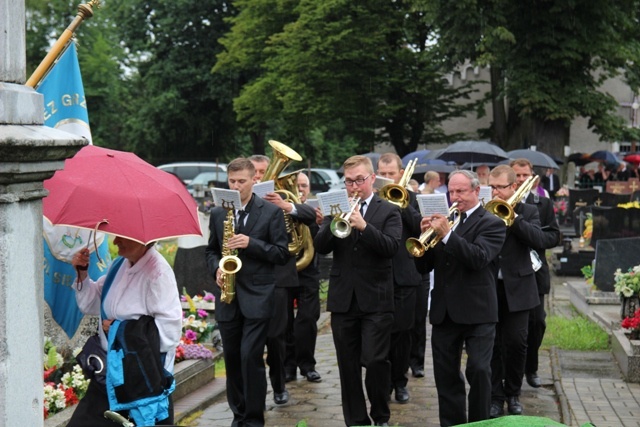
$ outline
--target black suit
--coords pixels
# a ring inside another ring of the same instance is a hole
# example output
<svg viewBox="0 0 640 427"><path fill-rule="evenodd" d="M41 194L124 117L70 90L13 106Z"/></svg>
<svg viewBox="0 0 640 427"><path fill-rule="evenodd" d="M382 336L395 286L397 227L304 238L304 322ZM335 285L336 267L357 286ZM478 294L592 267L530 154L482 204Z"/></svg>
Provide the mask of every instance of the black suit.
<svg viewBox="0 0 640 427"><path fill-rule="evenodd" d="M238 255L243 264L236 276L236 297L229 305L220 300L221 289L217 286L213 285L213 292L216 297L216 305L215 316L219 326L224 348L224 354L227 373L227 397L229 405L234 414L233 426L264 426L264 415L266 392L266 381L263 357L270 319L274 313L275 264L283 265L289 257L284 219L281 209L253 195L249 212L241 233L250 237L248 248L238 250ZM210 238L205 252L209 269L215 276L221 256L223 239L223 225L228 212L219 206L212 210L210 220Z"/></svg>
<svg viewBox="0 0 640 427"><path fill-rule="evenodd" d="M276 277L275 300L275 314L270 323L269 328L267 342L267 357L266 361L269 366L269 376L274 393L282 393L285 389L285 380L286 334L289 321L288 299L290 290L299 287L298 277L296 265L296 258L290 255L286 264L282 266L276 266L275 271ZM295 204L297 214L307 221L311 220L315 220L315 210L307 205ZM294 221L293 216L290 220Z"/></svg>
<svg viewBox="0 0 640 427"><path fill-rule="evenodd" d="M394 299L394 323L391 336L391 346L389 356L391 364L391 387L406 387L407 383L406 373L409 367L409 362L411 347L411 333L415 322L416 304L416 291L422 279L416 268L413 256L406 249L404 243L409 238L420 234L420 225L421 217L414 192L409 192L411 202L407 208L401 211L402 225L402 232L401 243L393 259Z"/></svg>
<svg viewBox="0 0 640 427"><path fill-rule="evenodd" d="M545 250L556 247L560 242L560 231L558 223L554 213L553 203L549 198L541 197L534 193L530 193L524 201L537 207L540 218L541 226L543 233L543 240L540 242L543 249L536 250L542 262L542 267L535 274L540 304L532 309L529 314L529 318L527 348L527 353L525 367L525 373L532 374L538 372L538 352L546 329L544 303L544 295L550 293L550 275L549 268L546 257Z"/></svg>
<svg viewBox="0 0 640 427"><path fill-rule="evenodd" d="M450 234L446 243L442 242L426 252L425 256L416 259L417 268L422 274L434 269L434 286L431 297L430 320L432 324L432 348L434 367L434 374L438 395L440 424L444 427L467 423L465 382L460 370L463 344L468 355L466 374L470 386L468 421L473 422L489 418L491 379L490 364L495 332L495 324L498 319L498 307L495 289L495 270L492 261L499 253L505 238L506 229L502 221L480 206Z"/></svg>
<svg viewBox="0 0 640 427"><path fill-rule="evenodd" d="M315 352L317 333L317 324L320 314L319 285L319 263L317 254L315 254L309 266L297 272L299 285L297 288L288 288L289 294L287 304L287 310L289 314L287 330L287 339L285 365L285 371L295 377L298 366L302 375L315 369L316 361L314 356ZM317 234L319 227L316 223L315 210L311 209L312 216L308 217L305 211L298 211L298 219L309 227L312 238ZM297 301L297 311L294 317L294 301Z"/></svg>
<svg viewBox="0 0 640 427"><path fill-rule="evenodd" d="M557 174L553 174L548 176L543 176L541 179L541 184L544 189L548 191L550 198L555 198L555 194L560 188L560 182L559 178Z"/></svg>
<svg viewBox="0 0 640 427"><path fill-rule="evenodd" d="M496 402L504 402L508 396L519 396L524 373L528 328L528 315L530 310L540 304L535 276L530 255L530 249L541 249L541 244L544 234L540 227L539 213L534 206L519 203L515 209L517 216L507 231L507 236L500 254L496 260L496 272L500 271L502 278L497 279L497 290L499 310L499 321L497 327L491 367L492 371L492 400Z"/></svg>
<svg viewBox="0 0 640 427"><path fill-rule="evenodd" d="M363 232L353 229L350 236L344 239L335 238L330 230L331 217L325 217L314 242L317 253L326 254L333 251L333 263L331 269L327 308L332 314L331 323L339 368L344 418L347 425L371 425L371 420L367 414L366 402L362 388L362 366L366 369L365 385L371 406L371 416L374 422L388 422L390 414L388 401L390 366L387 356L389 351L391 329L393 324L393 283L392 260L398 249L402 229L400 213L397 207L373 195L370 206L366 208L364 218L367 224Z"/></svg>

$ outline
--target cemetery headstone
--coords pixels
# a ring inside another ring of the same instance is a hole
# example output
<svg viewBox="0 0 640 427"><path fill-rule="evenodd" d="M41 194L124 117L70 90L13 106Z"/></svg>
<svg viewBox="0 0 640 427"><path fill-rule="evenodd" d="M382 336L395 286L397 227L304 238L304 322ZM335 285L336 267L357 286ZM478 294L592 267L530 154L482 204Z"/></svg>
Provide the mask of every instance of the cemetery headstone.
<svg viewBox="0 0 640 427"><path fill-rule="evenodd" d="M631 199L631 194L621 194L606 192L602 192L596 200L595 205L598 206L604 206L615 207L619 204L629 203Z"/></svg>
<svg viewBox="0 0 640 427"><path fill-rule="evenodd" d="M600 291L612 292L614 288L614 272L619 268L624 272L639 263L638 254L640 251L640 237L634 237L630 238L606 239L599 239L596 244L594 278L594 283Z"/></svg>
<svg viewBox="0 0 640 427"><path fill-rule="evenodd" d="M633 237L640 237L640 209L628 209L613 207L597 207L595 206L591 208L593 219L593 230L591 244L594 248L599 239L613 239Z"/></svg>
<svg viewBox="0 0 640 427"><path fill-rule="evenodd" d="M597 189L569 189L569 211L574 212L575 208L588 206L594 204L596 200L600 193Z"/></svg>
<svg viewBox="0 0 640 427"><path fill-rule="evenodd" d="M587 218L587 214L591 212L592 206L583 206L581 207L576 207L573 212L573 217L572 222L574 226L574 229L576 236L581 236L584 230L584 223Z"/></svg>

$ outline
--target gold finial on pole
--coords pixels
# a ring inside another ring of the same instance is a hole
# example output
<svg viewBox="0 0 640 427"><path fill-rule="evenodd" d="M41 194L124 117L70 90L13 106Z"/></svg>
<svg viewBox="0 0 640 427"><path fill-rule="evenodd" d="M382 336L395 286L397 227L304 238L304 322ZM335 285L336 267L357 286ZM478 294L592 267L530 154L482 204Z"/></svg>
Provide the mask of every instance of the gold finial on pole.
<svg viewBox="0 0 640 427"><path fill-rule="evenodd" d="M51 49L27 81L25 85L34 88L38 85L44 76L52 66L55 61L66 47L74 33L83 21L93 16L93 7L100 8L100 0L91 0L87 3L78 5L78 14L54 44Z"/></svg>

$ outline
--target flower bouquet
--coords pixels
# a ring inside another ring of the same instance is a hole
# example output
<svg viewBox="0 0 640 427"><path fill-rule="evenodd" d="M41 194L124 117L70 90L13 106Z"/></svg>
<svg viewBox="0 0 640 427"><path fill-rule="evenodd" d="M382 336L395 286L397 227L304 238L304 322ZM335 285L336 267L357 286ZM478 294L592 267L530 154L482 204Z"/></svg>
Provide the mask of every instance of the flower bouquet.
<svg viewBox="0 0 640 427"><path fill-rule="evenodd" d="M619 269L616 270L614 274L614 292L619 295L622 301L621 318L632 316L632 313L636 312L640 305L640 265L630 268L625 274Z"/></svg>
<svg viewBox="0 0 640 427"><path fill-rule="evenodd" d="M628 316L623 319L621 323L621 327L628 330L630 339L635 340L640 339L640 309L637 309L632 316Z"/></svg>
<svg viewBox="0 0 640 427"><path fill-rule="evenodd" d="M558 199L554 201L554 212L558 221L559 224L563 224L565 223L568 210L568 203L566 199Z"/></svg>
<svg viewBox="0 0 640 427"><path fill-rule="evenodd" d="M74 364L70 370L66 367L74 362L69 361L65 361L64 357L58 352L49 338L45 337L44 352L44 418L61 411L68 407L76 404L85 394L87 390L89 382L85 378L81 368L78 364Z"/></svg>

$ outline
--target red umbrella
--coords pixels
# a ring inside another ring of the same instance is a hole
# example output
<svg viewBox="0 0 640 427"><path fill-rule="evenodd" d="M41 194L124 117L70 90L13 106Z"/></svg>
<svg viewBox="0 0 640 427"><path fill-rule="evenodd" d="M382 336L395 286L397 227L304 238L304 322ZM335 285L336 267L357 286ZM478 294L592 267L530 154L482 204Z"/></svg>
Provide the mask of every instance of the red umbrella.
<svg viewBox="0 0 640 427"><path fill-rule="evenodd" d="M630 163L640 164L640 154L638 153L633 153L635 154L630 154L625 156L623 160Z"/></svg>
<svg viewBox="0 0 640 427"><path fill-rule="evenodd" d="M65 161L64 169L56 172L51 179L44 181L44 186L50 193L43 201L43 215L53 224L93 229L104 220L109 222L99 226L100 231L127 238L145 244L154 241L186 235L202 235L196 203L184 186L176 177L153 166L133 154L89 145L84 147L72 158Z"/></svg>

